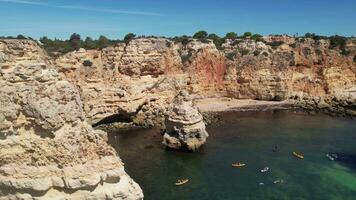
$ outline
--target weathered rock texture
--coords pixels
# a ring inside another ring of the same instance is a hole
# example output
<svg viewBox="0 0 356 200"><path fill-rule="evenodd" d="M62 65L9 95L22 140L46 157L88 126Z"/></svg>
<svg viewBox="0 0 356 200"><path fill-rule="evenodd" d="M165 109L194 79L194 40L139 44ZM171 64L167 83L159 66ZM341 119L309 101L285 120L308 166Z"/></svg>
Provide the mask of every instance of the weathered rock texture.
<svg viewBox="0 0 356 200"><path fill-rule="evenodd" d="M14 66L22 64L49 64L50 60L45 52L36 42L29 40L0 40L0 68L5 72L7 69L11 70Z"/></svg>
<svg viewBox="0 0 356 200"><path fill-rule="evenodd" d="M356 42L351 39L347 41L346 49L351 52L348 56L342 55L340 49L329 47L330 40L315 40L307 38L296 38L285 36L264 37L264 41L256 41L248 39L226 40L219 51L211 40L201 41L194 39L184 43L175 43L167 39L157 38L145 38L135 39L127 44L122 43L102 50L81 50L64 55L55 60L55 64L63 76L79 88L84 104L84 110L86 117L92 125L104 119L109 121L114 119L127 123L146 126L162 124L165 110L178 90L184 89L196 96L204 97L221 96L243 99L277 100L294 99L298 101L300 106L319 108L313 101L307 101L308 97L327 99L345 99L352 104L347 114L352 114L356 81L355 70ZM84 60L91 60L93 66L83 66ZM342 102L337 110L344 112ZM336 107L334 102L330 107Z"/></svg>
<svg viewBox="0 0 356 200"><path fill-rule="evenodd" d="M9 64L10 59L1 62L0 79L0 199L136 199L143 199L143 194L139 186L128 176L124 170L123 164L112 147L107 144L105 132L93 129L86 121L80 94L75 86L60 77L56 69L45 64L46 54L41 54L41 50L31 42L15 40L0 43L5 45L1 47L7 51L0 51L13 61ZM30 62L25 62L21 59L10 57L22 51L36 52L26 59ZM27 45L32 45L29 51ZM13 45L20 46L13 49Z"/></svg>
<svg viewBox="0 0 356 200"><path fill-rule="evenodd" d="M82 49L67 54L56 59L55 64L61 74L69 81L79 88L84 105L84 111L88 120L91 124L96 124L102 121L113 120L145 126L151 126L163 123L163 117L165 110L178 90L183 89L206 95L214 95L224 88L224 79L225 69L224 54L218 51L212 42L206 43L194 40L185 46L178 44L166 39L156 38L143 38L134 40L127 44L122 43L100 50L87 50ZM86 60L91 62L93 66L83 66Z"/></svg>
<svg viewBox="0 0 356 200"><path fill-rule="evenodd" d="M174 98L169 110L166 115L165 126L166 124L166 131L163 137L163 144L170 148L177 149L187 149L192 151L196 151L199 147L205 143L208 136L208 134L205 129L205 124L204 124L202 115L199 112L197 108L193 103L187 91L180 91L178 95Z"/></svg>
<svg viewBox="0 0 356 200"><path fill-rule="evenodd" d="M271 46L262 42L257 42L249 40L241 41L235 46L231 45L227 54L231 53L235 56L229 61L227 73L225 74L226 86L226 91L228 95L238 98L248 98L264 100L280 100L293 98L304 102L298 105L308 104L314 108L319 108L319 105L307 99L317 98L326 103L330 102L332 108L339 102L340 108L345 106L342 99L347 99L347 107L354 110L356 78L356 64L353 60L356 51L351 51L349 56L341 55L339 50L335 49L329 49L329 40L321 40L317 41L307 38L305 39L297 39L278 45ZM341 100L339 101L326 101L333 98ZM346 113L350 114L353 112L349 111ZM269 38L270 41L275 38ZM339 111L343 112L344 108Z"/></svg>
<svg viewBox="0 0 356 200"><path fill-rule="evenodd" d="M330 40L317 40L284 36L273 36L257 42L250 39L227 40L218 50L212 41L192 39L183 43L177 43L161 38L140 38L100 50L80 50L66 54L55 59L48 57L45 51L35 42L28 40L0 40L0 194L2 199L126 199L142 199L142 192L136 183L132 181L124 171L123 165L112 148L105 143L105 132L93 130L91 126L103 122L117 121L138 126L164 125L164 114L170 113L167 123L167 136L164 141L172 147L184 147L194 150L204 143L207 136L201 116L184 94L176 98L173 110L167 109L178 90L187 90L196 97L222 96L243 99L275 100L294 99L300 107L356 116L356 39L350 39L346 42L345 49L330 47ZM177 133L173 138L170 133Z"/></svg>

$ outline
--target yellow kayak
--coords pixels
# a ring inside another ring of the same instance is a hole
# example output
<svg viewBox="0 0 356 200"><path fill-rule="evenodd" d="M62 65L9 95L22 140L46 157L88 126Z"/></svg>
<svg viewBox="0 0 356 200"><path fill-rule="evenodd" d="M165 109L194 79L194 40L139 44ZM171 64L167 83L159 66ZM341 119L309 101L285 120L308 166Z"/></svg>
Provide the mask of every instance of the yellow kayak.
<svg viewBox="0 0 356 200"><path fill-rule="evenodd" d="M304 156L301 154L294 152L293 151L293 155L296 157L300 159L304 159Z"/></svg>
<svg viewBox="0 0 356 200"><path fill-rule="evenodd" d="M247 164L241 163L234 163L233 162L232 167L243 167Z"/></svg>
<svg viewBox="0 0 356 200"><path fill-rule="evenodd" d="M176 186L180 186L187 183L189 180L190 179L179 179L175 184Z"/></svg>

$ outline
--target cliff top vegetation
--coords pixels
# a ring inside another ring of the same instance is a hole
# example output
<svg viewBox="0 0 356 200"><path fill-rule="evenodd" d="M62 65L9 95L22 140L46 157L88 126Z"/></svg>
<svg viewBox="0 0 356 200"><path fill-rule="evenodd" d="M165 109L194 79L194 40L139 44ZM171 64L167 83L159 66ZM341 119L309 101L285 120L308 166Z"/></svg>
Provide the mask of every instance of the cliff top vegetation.
<svg viewBox="0 0 356 200"><path fill-rule="evenodd" d="M145 35L138 36L132 33L128 33L122 40L113 40L101 35L97 40L90 37L81 38L83 37L78 34L73 32L69 39L63 40L55 38L56 39L51 39L45 36L41 37L38 41L30 37L27 37L23 35L19 35L15 37L11 36L0 36L0 39L28 39L33 40L40 43L47 52L52 56L64 54L78 49L83 48L87 50L94 49L101 49L120 43L124 43L128 44L132 40L136 38L158 38L155 36L143 36ZM265 42L262 35L250 32L246 32L240 36L234 32L228 32L222 37L214 33L209 33L206 31L202 30L197 32L191 36L185 35L168 38L176 43L181 43L184 45L188 44L192 39L197 39L208 44L211 40L215 44L218 49L222 49L222 44L228 39L236 41L246 39ZM318 35L314 33L307 33L303 36L290 36L292 37L304 39L309 38L316 40L330 40L330 48L339 48L345 56L348 54L347 50L345 48L347 39L351 38L337 35L331 36L326 36ZM166 38L165 36L160 38ZM274 35L277 36L282 36L280 35Z"/></svg>

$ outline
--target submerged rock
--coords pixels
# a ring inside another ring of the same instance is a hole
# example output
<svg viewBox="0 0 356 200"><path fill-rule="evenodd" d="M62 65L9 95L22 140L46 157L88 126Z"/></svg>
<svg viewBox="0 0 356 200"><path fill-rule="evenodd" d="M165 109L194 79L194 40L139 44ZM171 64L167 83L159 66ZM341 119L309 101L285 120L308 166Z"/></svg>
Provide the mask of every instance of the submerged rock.
<svg viewBox="0 0 356 200"><path fill-rule="evenodd" d="M177 149L185 149L195 151L206 142L208 135L205 129L205 125L203 121L203 117L193 103L187 91L180 91L178 95L174 99L172 104L166 116L165 123L166 127L166 131L163 137L163 144L170 148Z"/></svg>

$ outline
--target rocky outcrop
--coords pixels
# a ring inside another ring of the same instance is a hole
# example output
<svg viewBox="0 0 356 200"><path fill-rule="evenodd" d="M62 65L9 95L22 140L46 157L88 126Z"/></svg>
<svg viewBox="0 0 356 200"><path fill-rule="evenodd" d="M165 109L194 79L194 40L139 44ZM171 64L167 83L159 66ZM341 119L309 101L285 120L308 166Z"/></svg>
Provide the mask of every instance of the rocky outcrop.
<svg viewBox="0 0 356 200"><path fill-rule="evenodd" d="M137 38L126 44L122 43L100 50L86 50L82 49L60 56L55 59L48 57L46 53L36 42L28 40L0 40L0 195L2 199L142 199L142 192L138 185L125 173L122 163L114 151L106 142L106 132L93 129L91 125L115 121L146 127L165 124L167 130L164 136L164 143L171 148L184 148L194 151L204 143L208 135L202 118L186 92L181 92L175 97L179 90L187 90L196 97L221 96L245 99L275 100L294 99L297 105L305 109L319 110L356 116L356 51L354 38L347 40L344 49L330 47L330 40L315 40L308 38L294 38L286 36L263 37L265 41L255 41L251 39L226 40L219 51L212 41L192 39L183 44L160 38Z"/></svg>
<svg viewBox="0 0 356 200"><path fill-rule="evenodd" d="M306 93L294 93L296 94L290 98L296 100L296 104L297 106L310 111L322 111L328 113L332 115L339 114L346 116L356 116L356 88L351 89L334 95L318 96L313 96Z"/></svg>
<svg viewBox="0 0 356 200"><path fill-rule="evenodd" d="M305 93L314 97L336 95L351 88L356 85L354 54L352 41L346 44L351 53L349 56L342 55L338 49L330 49L329 40L319 40L295 38L287 36L270 36L264 37L264 41L256 41L249 39L226 40L219 51L211 40L202 40L192 39L185 43L177 43L161 38L143 38L135 39L127 44L123 43L100 50L81 50L69 53L56 59L55 64L62 75L79 89L84 105L84 110L86 117L91 124L95 124L114 119L125 123L143 126L161 125L163 120L163 113L178 90L184 89L189 91L196 96L204 97L221 96L243 99L272 100L282 100L293 98L296 93ZM91 65L84 65L84 61L90 61Z"/></svg>
<svg viewBox="0 0 356 200"><path fill-rule="evenodd" d="M61 77L57 70L43 63L36 63L31 58L30 62L13 63L12 65L0 70L0 187L0 199L139 199L143 198L142 189L125 173L123 164L112 147L107 144L106 132L93 129L86 121L81 97L76 87ZM16 44L21 41L13 40ZM39 54L33 58L40 58Z"/></svg>
<svg viewBox="0 0 356 200"><path fill-rule="evenodd" d="M18 40L7 39L3 40L0 40L0 68L4 71L11 70L13 66L32 63L33 64L48 64L51 62L45 51L35 42L31 40Z"/></svg>
<svg viewBox="0 0 356 200"><path fill-rule="evenodd" d="M208 135L205 129L205 124L204 124L202 115L199 112L197 108L193 105L192 100L189 96L188 91L180 91L178 95L174 99L172 104L169 110L166 115L165 126L166 124L166 131L163 137L163 144L170 148L177 149L186 149L191 151L195 151L206 142Z"/></svg>
<svg viewBox="0 0 356 200"><path fill-rule="evenodd" d="M352 55L347 56L343 55L337 50L329 48L329 41L325 40L316 41L311 39L297 39L292 44L293 40L286 40L284 36L279 42L275 43L256 42L247 40L239 42L235 47L235 51L236 55L230 61L228 67L228 72L225 77L226 85L226 90L229 96L240 98L248 98L266 100L281 100L294 97L296 93L304 93L316 97L338 96L356 85L356 66L352 59ZM282 42L285 40L290 43ZM269 39L273 41L274 37Z"/></svg>
<svg viewBox="0 0 356 200"><path fill-rule="evenodd" d="M127 44L121 43L116 46L108 48L103 50L103 55L105 58L105 64L107 68L115 68L122 74L130 76L140 76L149 75L156 76L171 72L177 72L181 69L180 65L181 65L178 52L177 47L172 41L166 39L160 38L142 38L133 40Z"/></svg>
<svg viewBox="0 0 356 200"><path fill-rule="evenodd" d="M60 73L68 80L79 88L84 105L84 111L88 120L91 124L97 124L112 119L130 124L148 127L162 123L165 107L173 97L176 89L185 88L189 79L181 71L181 62L177 49L177 45L167 39L143 38L134 40L127 44L121 42L115 46L106 48L101 51L80 49L57 58L55 62ZM89 66L83 65L86 60L93 64Z"/></svg>

